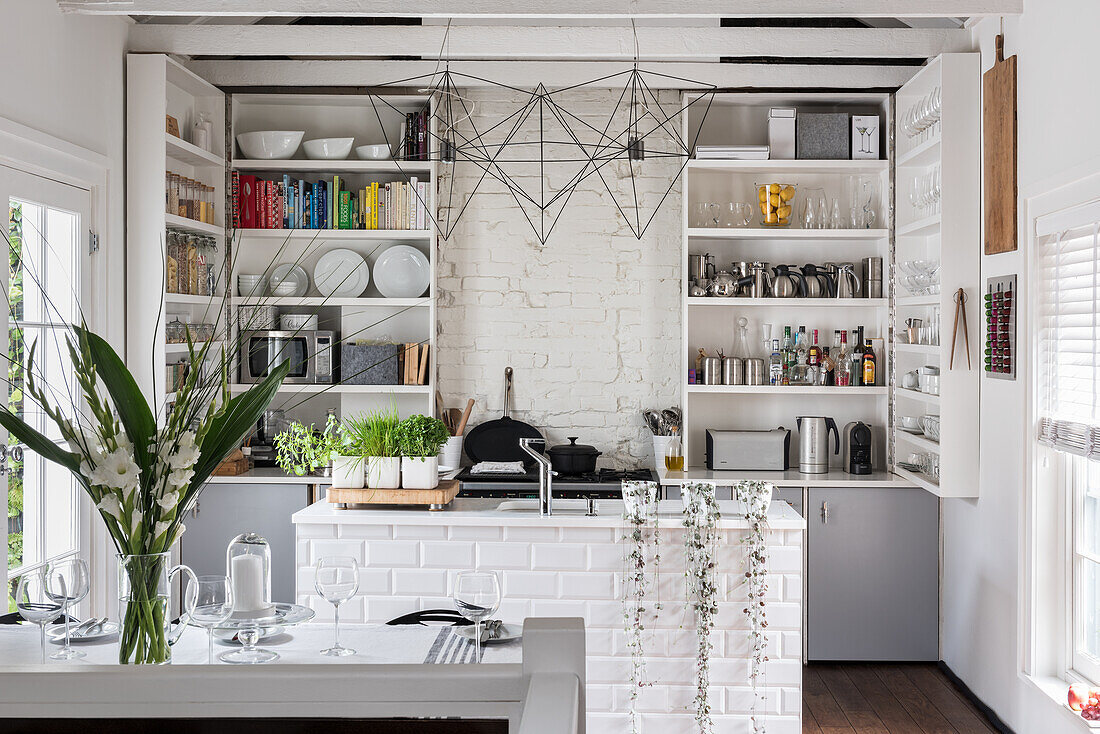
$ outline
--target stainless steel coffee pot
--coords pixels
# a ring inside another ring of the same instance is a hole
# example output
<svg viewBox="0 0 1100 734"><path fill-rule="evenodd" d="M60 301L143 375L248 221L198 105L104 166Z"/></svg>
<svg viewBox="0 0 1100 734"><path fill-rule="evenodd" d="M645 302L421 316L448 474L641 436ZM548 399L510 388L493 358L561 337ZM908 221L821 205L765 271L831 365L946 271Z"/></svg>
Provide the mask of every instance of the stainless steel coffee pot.
<svg viewBox="0 0 1100 734"><path fill-rule="evenodd" d="M802 296L803 294L802 276L796 271L791 270L791 266L785 265L778 265L773 268L774 276L772 286L772 293L773 297L782 298L792 298Z"/></svg>
<svg viewBox="0 0 1100 734"><path fill-rule="evenodd" d="M837 268L836 282L835 289L837 298L856 298L860 296L861 288L860 279L855 271L855 267L853 263L838 263Z"/></svg>
<svg viewBox="0 0 1100 734"><path fill-rule="evenodd" d="M809 298L824 298L833 296L834 289L833 278L828 272L812 264L806 264L801 269L805 296Z"/></svg>
<svg viewBox="0 0 1100 734"><path fill-rule="evenodd" d="M764 298L770 296L772 283L772 276L768 269L768 263L756 261L748 264L749 274L737 282L739 286L746 290L747 295L753 298Z"/></svg>

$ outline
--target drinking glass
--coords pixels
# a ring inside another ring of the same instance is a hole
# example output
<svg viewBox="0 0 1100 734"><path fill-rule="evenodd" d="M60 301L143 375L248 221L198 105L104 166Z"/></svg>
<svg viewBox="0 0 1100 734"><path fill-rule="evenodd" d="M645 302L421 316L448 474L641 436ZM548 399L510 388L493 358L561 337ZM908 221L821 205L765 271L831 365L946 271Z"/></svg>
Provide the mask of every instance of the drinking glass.
<svg viewBox="0 0 1100 734"><path fill-rule="evenodd" d="M481 662L481 623L493 614L499 606L501 599L501 594L498 576L495 572L467 570L459 572L455 578L453 598L457 610L467 619L475 623L475 661Z"/></svg>
<svg viewBox="0 0 1100 734"><path fill-rule="evenodd" d="M334 606L334 642L332 647L322 650L320 654L330 656L345 656L355 654L355 650L341 646L339 642L339 605L353 597L358 590L359 582L359 565L355 558L347 556L327 556L319 559L316 565L315 586L317 593Z"/></svg>
<svg viewBox="0 0 1100 734"><path fill-rule="evenodd" d="M43 665L46 661L45 625L59 618L64 606L48 592L46 574L46 569L41 568L35 571L26 573L20 577L16 593L16 608L22 618L39 626L40 630L41 657Z"/></svg>
<svg viewBox="0 0 1100 734"><path fill-rule="evenodd" d="M817 229L824 229L828 227L828 219L829 215L828 200L824 191L822 191L818 201L817 224Z"/></svg>
<svg viewBox="0 0 1100 734"><path fill-rule="evenodd" d="M85 657L85 653L70 648L70 610L73 605L83 600L89 592L89 573L87 564L83 559L75 557L66 559L50 564L47 573L45 591L56 603L60 604L65 620L65 640L63 648L49 657L54 660L71 660Z"/></svg>
<svg viewBox="0 0 1100 734"><path fill-rule="evenodd" d="M189 582L188 598L194 599L194 608L191 614L191 619L208 630L208 664L213 664L214 629L228 620L233 612L232 588L231 580L228 576L202 575Z"/></svg>

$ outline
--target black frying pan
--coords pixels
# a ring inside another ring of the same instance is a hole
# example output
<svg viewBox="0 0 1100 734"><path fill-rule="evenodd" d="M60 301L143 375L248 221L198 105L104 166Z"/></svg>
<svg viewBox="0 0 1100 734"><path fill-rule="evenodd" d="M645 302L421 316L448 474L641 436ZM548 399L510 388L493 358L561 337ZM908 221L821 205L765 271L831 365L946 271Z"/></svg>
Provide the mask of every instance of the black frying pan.
<svg viewBox="0 0 1100 734"><path fill-rule="evenodd" d="M513 370L510 366L505 368L505 388L504 413L501 418L481 423L466 434L463 445L466 454L475 463L485 461L522 461L528 469L534 464L534 460L519 446L519 439L524 438L543 439L542 434L534 426L509 418L509 405L512 387ZM545 447L544 443L538 450L542 451Z"/></svg>

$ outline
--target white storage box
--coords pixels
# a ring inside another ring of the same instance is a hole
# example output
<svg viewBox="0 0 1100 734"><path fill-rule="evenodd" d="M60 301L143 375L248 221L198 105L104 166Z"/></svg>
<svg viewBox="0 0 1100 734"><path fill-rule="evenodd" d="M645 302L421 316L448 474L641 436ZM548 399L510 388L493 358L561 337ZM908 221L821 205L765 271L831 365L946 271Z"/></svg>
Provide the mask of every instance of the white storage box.
<svg viewBox="0 0 1100 734"><path fill-rule="evenodd" d="M769 112L768 131L770 158L786 160L795 158L796 109L792 108L771 108Z"/></svg>

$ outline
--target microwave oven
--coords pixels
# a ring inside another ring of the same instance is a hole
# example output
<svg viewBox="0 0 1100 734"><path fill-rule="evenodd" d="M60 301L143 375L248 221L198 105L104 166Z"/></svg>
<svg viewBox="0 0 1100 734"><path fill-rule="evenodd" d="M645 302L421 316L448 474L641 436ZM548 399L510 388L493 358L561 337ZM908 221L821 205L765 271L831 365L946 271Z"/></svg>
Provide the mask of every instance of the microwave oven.
<svg viewBox="0 0 1100 734"><path fill-rule="evenodd" d="M329 384L334 382L334 350L336 338L334 331L314 330L247 330L241 332L240 383L251 384L258 383L268 376L270 369L285 360L290 360L291 368L283 383L300 384Z"/></svg>

